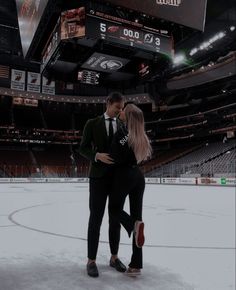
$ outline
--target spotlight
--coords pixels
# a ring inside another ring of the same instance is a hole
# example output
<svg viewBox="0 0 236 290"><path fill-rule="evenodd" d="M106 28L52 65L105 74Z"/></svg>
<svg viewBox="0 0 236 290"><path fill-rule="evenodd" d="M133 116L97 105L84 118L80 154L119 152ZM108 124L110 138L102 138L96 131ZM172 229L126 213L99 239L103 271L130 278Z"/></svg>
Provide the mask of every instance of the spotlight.
<svg viewBox="0 0 236 290"><path fill-rule="evenodd" d="M187 57L183 54L178 54L180 55L176 55L173 60L173 64L177 65L185 62L186 58Z"/></svg>
<svg viewBox="0 0 236 290"><path fill-rule="evenodd" d="M190 51L189 55L190 53L190 56L192 56L196 53L198 52L198 48L194 48Z"/></svg>

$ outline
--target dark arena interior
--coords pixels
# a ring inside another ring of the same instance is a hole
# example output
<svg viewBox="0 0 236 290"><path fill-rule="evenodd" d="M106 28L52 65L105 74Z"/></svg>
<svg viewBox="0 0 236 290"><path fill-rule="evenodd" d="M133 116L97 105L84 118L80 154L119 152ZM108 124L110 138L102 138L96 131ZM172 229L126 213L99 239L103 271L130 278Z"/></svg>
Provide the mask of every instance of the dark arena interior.
<svg viewBox="0 0 236 290"><path fill-rule="evenodd" d="M236 0L224 0L190 1L149 1L145 4L141 1L65 1L61 0L21 1L7 0L0 3L0 176L6 178L61 177L87 177L89 162L78 154L78 150L85 122L89 119L102 114L105 108L107 95L113 91L120 91L125 97L126 101L131 101L138 105L144 112L147 133L151 140L154 152L151 159L140 165L146 177L215 177L234 178L236 170L235 162L236 150L235 134L236 125Z"/></svg>
<svg viewBox="0 0 236 290"><path fill-rule="evenodd" d="M236 147L236 0L0 0L0 290L231 290L235 290L235 275ZM110 150L121 143L125 150ZM107 166L113 155L115 163L112 168ZM116 97L112 108L111 95Z"/></svg>

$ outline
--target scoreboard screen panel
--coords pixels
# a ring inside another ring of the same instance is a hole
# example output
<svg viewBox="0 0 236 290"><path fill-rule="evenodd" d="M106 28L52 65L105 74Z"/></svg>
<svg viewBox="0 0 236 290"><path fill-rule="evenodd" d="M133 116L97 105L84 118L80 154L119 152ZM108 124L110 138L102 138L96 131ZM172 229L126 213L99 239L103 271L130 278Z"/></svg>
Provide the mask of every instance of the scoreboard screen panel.
<svg viewBox="0 0 236 290"><path fill-rule="evenodd" d="M199 30L204 31L206 11L207 4L207 0L144 0L126 0L128 1L120 0L106 0L116 6L119 6L134 10L149 15L187 26Z"/></svg>
<svg viewBox="0 0 236 290"><path fill-rule="evenodd" d="M86 22L86 36L90 38L99 39L103 39L107 41L137 48L144 50L149 51L165 54L171 56L173 51L172 46L173 46L171 37L167 35L159 34L150 30L143 28L139 29L135 27L127 26L120 22L103 19L99 17L88 15Z"/></svg>

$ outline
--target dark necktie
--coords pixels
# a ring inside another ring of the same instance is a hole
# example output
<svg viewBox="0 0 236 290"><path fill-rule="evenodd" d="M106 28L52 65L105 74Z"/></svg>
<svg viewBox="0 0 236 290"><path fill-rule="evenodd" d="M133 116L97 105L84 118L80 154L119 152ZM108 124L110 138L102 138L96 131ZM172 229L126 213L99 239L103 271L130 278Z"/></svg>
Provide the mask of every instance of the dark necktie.
<svg viewBox="0 0 236 290"><path fill-rule="evenodd" d="M111 144L113 137L114 133L113 126L113 122L112 124L113 120L112 118L108 118L109 122L109 144Z"/></svg>

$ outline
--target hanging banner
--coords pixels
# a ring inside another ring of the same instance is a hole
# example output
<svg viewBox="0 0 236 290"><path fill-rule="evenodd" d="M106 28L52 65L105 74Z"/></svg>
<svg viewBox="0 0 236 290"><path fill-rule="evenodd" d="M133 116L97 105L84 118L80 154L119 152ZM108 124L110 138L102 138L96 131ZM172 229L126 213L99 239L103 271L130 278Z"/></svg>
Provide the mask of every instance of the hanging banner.
<svg viewBox="0 0 236 290"><path fill-rule="evenodd" d="M117 6L125 7L129 9L135 10L148 15L163 19L180 24L197 29L203 31L205 24L205 16L206 12L207 0L144 0L131 0L127 1L119 0L107 0Z"/></svg>
<svg viewBox="0 0 236 290"><path fill-rule="evenodd" d="M36 92L40 93L40 75L39 73L29 72L27 74L27 91L32 92Z"/></svg>
<svg viewBox="0 0 236 290"><path fill-rule="evenodd" d="M12 69L11 72L11 89L15 89L17 90L24 91L25 89L25 79L26 75L25 71L18 70Z"/></svg>
<svg viewBox="0 0 236 290"><path fill-rule="evenodd" d="M55 81L51 81L44 77L42 77L42 93L47 94L55 95Z"/></svg>
<svg viewBox="0 0 236 290"><path fill-rule="evenodd" d="M39 23L46 7L48 0L16 0L16 4L18 17L19 29L20 31L21 41L24 57L27 53L32 41L36 31Z"/></svg>

